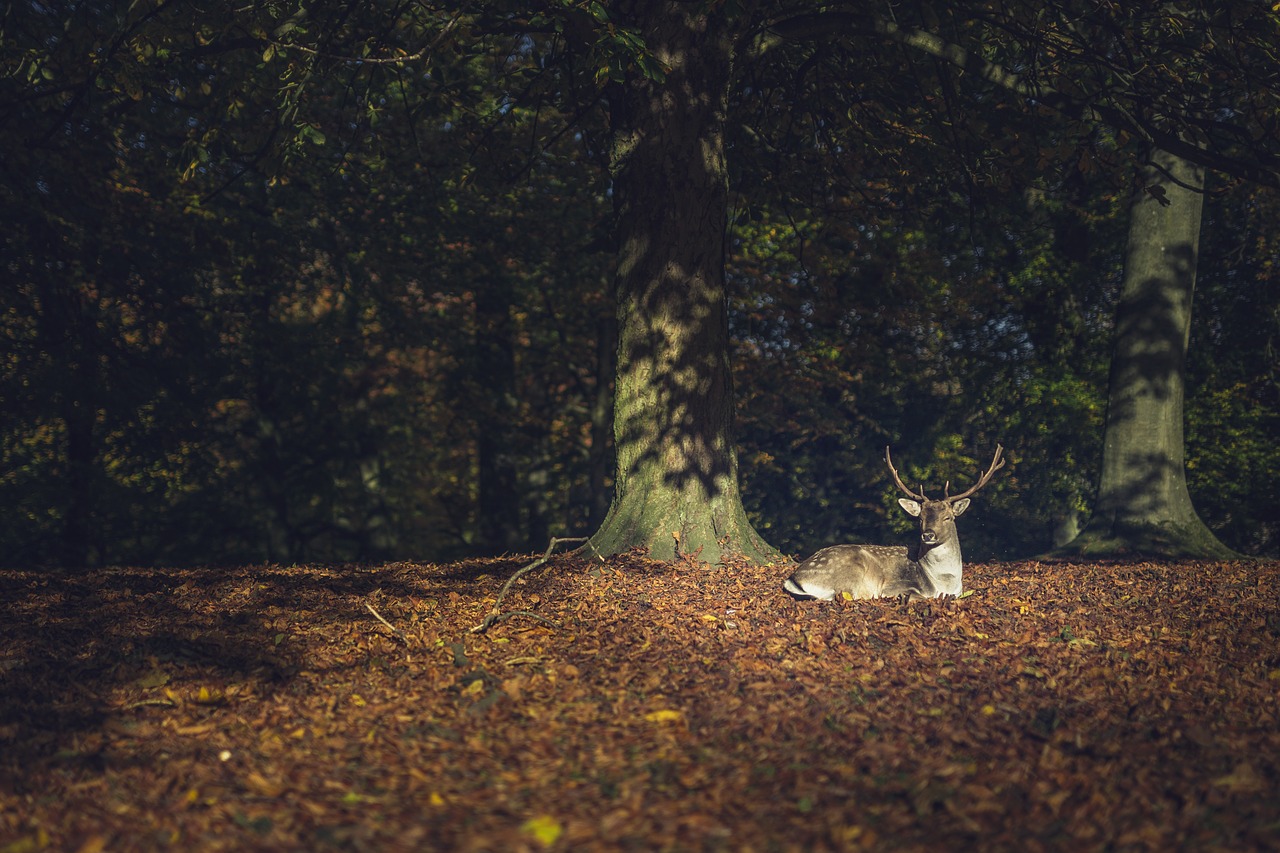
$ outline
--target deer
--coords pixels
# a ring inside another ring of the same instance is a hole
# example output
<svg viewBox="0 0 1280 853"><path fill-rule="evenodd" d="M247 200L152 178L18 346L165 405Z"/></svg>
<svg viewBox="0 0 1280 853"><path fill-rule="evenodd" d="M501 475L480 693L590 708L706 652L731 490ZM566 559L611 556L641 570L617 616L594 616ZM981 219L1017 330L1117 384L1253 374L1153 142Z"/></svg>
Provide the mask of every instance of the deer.
<svg viewBox="0 0 1280 853"><path fill-rule="evenodd" d="M943 497L936 500L926 497L921 485L914 493L903 482L892 462L889 446L885 447L885 460L896 486L909 497L899 499L898 503L907 514L918 519L918 537L911 546L861 545L847 544L824 547L801 563L783 583L784 589L798 599L830 600L844 592L854 599L899 598L912 599L958 597L962 594L962 557L955 519L968 509L971 496L986 485L997 470L1004 466L1003 449L998 443L990 466L969 489L955 496L949 494L950 482L945 483Z"/></svg>

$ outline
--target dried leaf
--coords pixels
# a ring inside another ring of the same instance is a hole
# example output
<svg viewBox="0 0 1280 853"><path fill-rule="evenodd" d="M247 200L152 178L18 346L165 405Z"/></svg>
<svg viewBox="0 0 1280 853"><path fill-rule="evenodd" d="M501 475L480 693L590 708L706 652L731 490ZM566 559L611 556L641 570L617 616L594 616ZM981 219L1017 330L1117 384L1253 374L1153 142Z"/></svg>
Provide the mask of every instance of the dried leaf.
<svg viewBox="0 0 1280 853"><path fill-rule="evenodd" d="M108 569L33 583L34 573L0 569L0 644L8 659L59 664L5 668L0 715L5 760L22 769L24 789L50 793L24 800L0 844L68 850L103 837L111 849L149 849L221 838L229 849L540 849L590 850L639 837L652 849L740 849L949 848L958 831L992 849L1256 849L1275 837L1280 801L1266 795L1280 776L1276 748L1280 563L976 565L965 568L979 594L959 607L931 602L794 603L777 587L785 566L660 564L627 554L582 560L586 570L531 574L521 596L539 595L539 611L568 630L500 622L483 642L467 633L520 560L470 561L459 566L251 567L235 570ZM407 637L434 654L411 657L350 621L352 606L379 589L396 590L402 602ZM140 639L170 635L195 652L138 667ZM228 605L262 618L227 620ZM125 590L167 589L166 597Z"/></svg>
<svg viewBox="0 0 1280 853"><path fill-rule="evenodd" d="M169 683L170 676L157 666L136 680L135 684L144 689L149 689L161 687Z"/></svg>

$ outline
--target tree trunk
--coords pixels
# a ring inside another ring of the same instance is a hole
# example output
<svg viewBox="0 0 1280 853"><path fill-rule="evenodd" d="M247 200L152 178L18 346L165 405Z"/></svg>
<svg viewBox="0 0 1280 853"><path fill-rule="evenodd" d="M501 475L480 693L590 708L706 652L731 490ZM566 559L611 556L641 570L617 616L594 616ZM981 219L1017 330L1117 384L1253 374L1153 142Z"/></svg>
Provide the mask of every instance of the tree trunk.
<svg viewBox="0 0 1280 853"><path fill-rule="evenodd" d="M1183 406L1185 369L1203 204L1204 168L1155 148L1142 172L1142 184L1132 205L1124 281L1117 311L1100 484L1094 511L1084 531L1057 553L1092 556L1142 553L1170 557L1232 558L1238 556L1220 542L1195 513L1186 485L1184 462Z"/></svg>
<svg viewBox="0 0 1280 853"><path fill-rule="evenodd" d="M733 43L723 7L707 13L705 5L668 2L639 5L646 18L639 23L647 45L668 70L661 83L636 73L611 91L612 173L620 247L615 281L619 330L614 421L616 472L614 497L607 516L587 548L604 555L644 546L655 559L671 559L684 553L712 563L737 553L759 561L776 556L747 520L739 492L737 459L732 437L733 403L728 354L728 328L724 269L728 195L724 132Z"/></svg>
<svg viewBox="0 0 1280 853"><path fill-rule="evenodd" d="M588 485L589 491L588 522L592 529L599 529L607 515L610 503L609 477L615 466L612 440L614 380L616 373L617 322L616 311L607 313L597 325L596 383L591 403L590 448L588 458Z"/></svg>

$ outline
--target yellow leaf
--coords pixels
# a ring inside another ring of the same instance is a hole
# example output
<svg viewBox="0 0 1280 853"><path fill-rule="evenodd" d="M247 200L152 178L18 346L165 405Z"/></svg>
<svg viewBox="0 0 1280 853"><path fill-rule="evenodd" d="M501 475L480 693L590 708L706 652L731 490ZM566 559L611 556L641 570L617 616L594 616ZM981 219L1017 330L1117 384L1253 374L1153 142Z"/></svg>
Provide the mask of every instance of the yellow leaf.
<svg viewBox="0 0 1280 853"><path fill-rule="evenodd" d="M714 622L718 621L716 616L709 614L703 614L700 618L704 621L710 622Z"/></svg>
<svg viewBox="0 0 1280 853"><path fill-rule="evenodd" d="M225 698L222 692L202 686L199 690L195 700L198 704L211 705L221 704Z"/></svg>
<svg viewBox="0 0 1280 853"><path fill-rule="evenodd" d="M432 806L439 807L445 805L445 800L441 794L433 791L429 797L429 801Z"/></svg>
<svg viewBox="0 0 1280 853"><path fill-rule="evenodd" d="M352 694L350 698L351 702L358 707L364 707L368 704L362 696L358 694Z"/></svg>
<svg viewBox="0 0 1280 853"><path fill-rule="evenodd" d="M844 601L852 601L854 596L848 591L842 591L841 595Z"/></svg>
<svg viewBox="0 0 1280 853"><path fill-rule="evenodd" d="M981 709L981 713L985 716L991 716L996 713L996 709L994 705L990 704L984 704Z"/></svg>
<svg viewBox="0 0 1280 853"><path fill-rule="evenodd" d="M544 847L550 847L557 841L563 832L563 828L558 820L550 816L544 815L527 820L521 827L523 833L531 836Z"/></svg>
<svg viewBox="0 0 1280 853"><path fill-rule="evenodd" d="M644 718L651 722L671 722L680 720L682 717L682 711L673 709L663 709L647 713Z"/></svg>

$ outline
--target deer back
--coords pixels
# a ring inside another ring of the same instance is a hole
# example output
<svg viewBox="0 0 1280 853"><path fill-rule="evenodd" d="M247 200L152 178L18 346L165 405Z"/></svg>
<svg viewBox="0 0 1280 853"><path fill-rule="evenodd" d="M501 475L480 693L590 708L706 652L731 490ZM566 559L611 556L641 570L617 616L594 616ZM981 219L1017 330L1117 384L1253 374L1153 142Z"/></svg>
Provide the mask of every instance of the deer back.
<svg viewBox="0 0 1280 853"><path fill-rule="evenodd" d="M937 593L934 583L918 561L911 559L908 548L899 546L853 545L837 545L821 549L798 566L794 573L784 582L784 588L797 597L829 600L844 592L854 599L869 599L907 595L911 597L934 597Z"/></svg>

